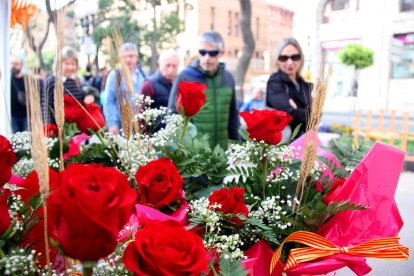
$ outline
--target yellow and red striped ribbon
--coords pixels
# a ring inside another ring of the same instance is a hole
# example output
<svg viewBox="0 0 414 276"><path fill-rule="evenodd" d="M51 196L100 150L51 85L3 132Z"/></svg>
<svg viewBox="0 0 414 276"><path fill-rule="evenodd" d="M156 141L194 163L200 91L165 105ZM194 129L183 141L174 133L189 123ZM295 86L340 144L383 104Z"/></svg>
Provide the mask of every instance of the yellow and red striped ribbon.
<svg viewBox="0 0 414 276"><path fill-rule="evenodd" d="M270 271L272 272L280 258L283 245L287 242L295 242L307 245L310 247L298 248L292 249L283 271L287 271L296 267L298 264L314 260L318 258L325 257L335 254L340 253L363 257L368 257L395 260L404 260L408 259L409 253L408 247L398 244L399 237L393 237L381 238L366 242L353 246L345 247L341 247L319 235L311 232L299 231L288 236L278 248L272 256Z"/></svg>
<svg viewBox="0 0 414 276"><path fill-rule="evenodd" d="M33 4L31 0L13 0L12 2L12 6L10 23L10 27L13 27L16 23L20 23L21 24L26 28L31 17L36 13L37 7L35 4Z"/></svg>

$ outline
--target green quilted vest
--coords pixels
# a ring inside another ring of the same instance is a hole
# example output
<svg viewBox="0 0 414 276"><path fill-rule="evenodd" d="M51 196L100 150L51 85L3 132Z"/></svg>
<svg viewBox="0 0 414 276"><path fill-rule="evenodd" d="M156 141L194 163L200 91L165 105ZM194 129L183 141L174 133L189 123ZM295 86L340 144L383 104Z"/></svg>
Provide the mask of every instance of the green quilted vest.
<svg viewBox="0 0 414 276"><path fill-rule="evenodd" d="M197 128L197 132L199 136L208 135L210 145L213 149L218 144L225 150L227 149L228 141L228 125L230 106L232 94L232 87L220 87L221 81L221 74L217 74L215 77L206 76L207 88L205 91L206 99L205 104L199 113L191 119Z"/></svg>

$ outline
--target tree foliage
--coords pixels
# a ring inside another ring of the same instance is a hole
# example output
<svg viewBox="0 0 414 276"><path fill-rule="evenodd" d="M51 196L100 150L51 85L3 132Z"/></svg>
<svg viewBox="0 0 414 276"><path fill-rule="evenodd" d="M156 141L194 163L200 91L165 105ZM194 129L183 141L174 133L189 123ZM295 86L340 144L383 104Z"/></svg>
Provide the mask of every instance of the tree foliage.
<svg viewBox="0 0 414 276"><path fill-rule="evenodd" d="M152 24L148 26L135 20L133 14L137 12L134 1L128 0L122 0L120 4L114 5L114 0L99 0L99 11L92 35L99 50L101 46L103 39L107 36L111 34L111 29L114 25L118 26L122 38L124 42L131 42L137 45L141 62L150 65L152 73L155 69L158 55L158 50L175 46L176 37L182 29L182 24L178 15L178 11L157 13L155 9L160 9L161 1L148 0L146 1L154 11L151 20ZM168 0L168 4L177 3L177 0Z"/></svg>
<svg viewBox="0 0 414 276"><path fill-rule="evenodd" d="M355 66L355 69L358 70L363 69L372 65L373 64L373 60L374 54L372 50L363 46L359 44L349 44L339 53L339 57L342 63L346 65Z"/></svg>

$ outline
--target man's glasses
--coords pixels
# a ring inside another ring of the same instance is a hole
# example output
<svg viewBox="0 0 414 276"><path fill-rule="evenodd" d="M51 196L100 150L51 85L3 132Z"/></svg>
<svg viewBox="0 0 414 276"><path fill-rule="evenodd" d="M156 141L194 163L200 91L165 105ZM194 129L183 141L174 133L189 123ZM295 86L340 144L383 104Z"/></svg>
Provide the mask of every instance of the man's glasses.
<svg viewBox="0 0 414 276"><path fill-rule="evenodd" d="M199 53L201 56L205 56L207 53L210 57L214 57L216 56L221 52L218 50L212 50L208 51L203 49L201 49L200 48Z"/></svg>
<svg viewBox="0 0 414 276"><path fill-rule="evenodd" d="M281 62L285 62L289 59L291 59L293 61L297 61L301 60L301 55L299 54L295 54L290 56L284 55L280 55L278 59Z"/></svg>

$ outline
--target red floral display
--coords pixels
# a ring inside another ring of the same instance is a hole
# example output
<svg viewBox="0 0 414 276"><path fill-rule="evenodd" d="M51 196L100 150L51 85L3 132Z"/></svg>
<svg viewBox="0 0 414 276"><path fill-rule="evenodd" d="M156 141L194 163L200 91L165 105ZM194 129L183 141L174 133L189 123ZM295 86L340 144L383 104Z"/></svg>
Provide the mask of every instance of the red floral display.
<svg viewBox="0 0 414 276"><path fill-rule="evenodd" d="M208 273L208 257L202 239L196 234L183 228L178 223L171 221L155 222L145 225L137 234L134 242L129 243L124 253L123 262L128 270L132 272L136 275L161 275L170 276L199 275L202 273Z"/></svg>
<svg viewBox="0 0 414 276"><path fill-rule="evenodd" d="M41 255L37 257L38 262L36 264L39 266L46 266L46 261L44 233L44 210L42 205L35 213L34 216L37 220L37 223L27 230L23 236L20 244L22 248L30 248L41 254ZM17 190L15 193L21 196L21 199L26 205L29 209L29 199L35 196L39 193L39 181L37 171L32 171L22 183L17 185L22 189ZM58 173L51 169L49 169L49 186L52 190L58 179ZM49 257L53 263L58 253L56 248L49 243ZM50 219L48 222L48 233L51 237L53 227L54 225ZM48 208L49 217L53 217L52 210Z"/></svg>
<svg viewBox="0 0 414 276"><path fill-rule="evenodd" d="M329 191L325 196L323 199L323 202L328 205L329 204L335 201L337 201L337 197L339 193L340 189L346 180L346 178L338 178L332 183Z"/></svg>
<svg viewBox="0 0 414 276"><path fill-rule="evenodd" d="M44 127L44 132L45 136L50 137L57 137L58 135L58 131L59 133L57 125L53 124L46 124Z"/></svg>
<svg viewBox="0 0 414 276"><path fill-rule="evenodd" d="M152 161L145 165L140 167L135 176L140 191L139 198L142 203L158 209L171 203L172 202L181 198L180 191L184 183L183 179L180 175L177 168L171 160L167 158L160 158L160 159Z"/></svg>
<svg viewBox="0 0 414 276"><path fill-rule="evenodd" d="M82 111L82 109L79 102L74 98L72 96L64 95L64 107L65 117L65 121L70 122L76 122L80 112Z"/></svg>
<svg viewBox="0 0 414 276"><path fill-rule="evenodd" d="M204 93L207 85L196 82L191 82L181 81L179 84L177 96L176 108L179 113L183 110L184 115L189 117L193 116L199 112L204 103L206 99L206 95Z"/></svg>
<svg viewBox="0 0 414 276"><path fill-rule="evenodd" d="M9 141L4 136L0 135L0 187L1 187L10 180L12 173L12 168L13 166L16 162L16 156Z"/></svg>
<svg viewBox="0 0 414 276"><path fill-rule="evenodd" d="M281 142L282 136L282 131L288 124L293 118L287 113L282 111L276 110L259 110L253 109L252 113L245 111L240 113L247 125L247 131L251 139L254 139L259 142L263 140L266 144L275 145Z"/></svg>
<svg viewBox="0 0 414 276"><path fill-rule="evenodd" d="M127 177L115 168L98 165L69 164L65 170L60 173L60 182L49 196L49 208L56 214L51 219L55 226L55 239L67 256L82 260L97 260L113 252L117 244L117 235L132 214L137 195L135 191L130 187Z"/></svg>
<svg viewBox="0 0 414 276"><path fill-rule="evenodd" d="M83 109L79 112L79 116L76 120L76 124L79 130L84 133L89 134L90 134L89 129L91 129L96 132L100 130L101 128L105 126L105 120L100 107L94 103L91 103L84 106L85 110Z"/></svg>
<svg viewBox="0 0 414 276"><path fill-rule="evenodd" d="M221 206L215 209L225 214L238 214L248 216L249 212L247 207L244 201L244 188L232 187L230 188L223 188L212 193L209 198L209 204L210 206L216 203ZM232 220L232 222L236 223L240 223L242 222L239 218L235 217Z"/></svg>
<svg viewBox="0 0 414 276"><path fill-rule="evenodd" d="M0 190L0 237L4 234L11 224L11 221L10 216L8 210L8 197L10 193L7 192L3 190Z"/></svg>

